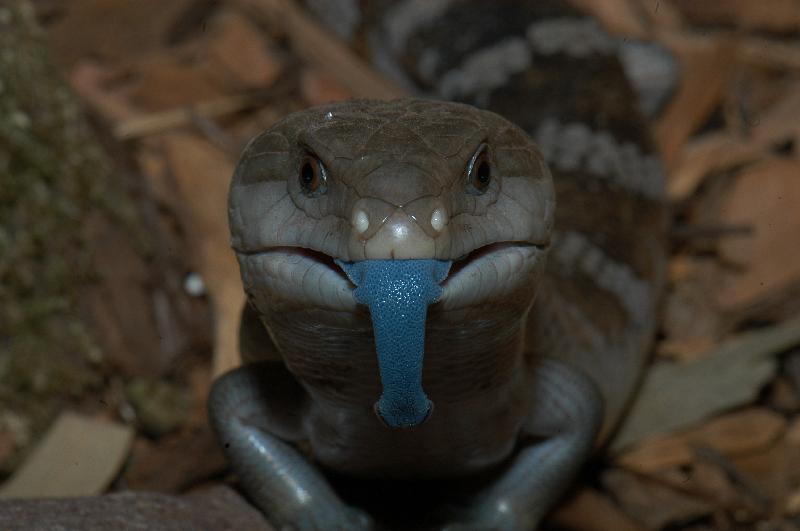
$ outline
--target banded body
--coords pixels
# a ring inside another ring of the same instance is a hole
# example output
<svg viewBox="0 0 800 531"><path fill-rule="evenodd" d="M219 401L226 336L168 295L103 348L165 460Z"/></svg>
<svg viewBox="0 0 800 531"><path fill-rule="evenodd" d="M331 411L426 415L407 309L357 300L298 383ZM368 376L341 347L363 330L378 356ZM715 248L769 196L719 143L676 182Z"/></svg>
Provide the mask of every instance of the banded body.
<svg viewBox="0 0 800 531"><path fill-rule="evenodd" d="M576 15L557 2L408 1L376 3L345 29L349 39L389 73L417 93L471 104L498 113L508 119L463 105L416 100L338 104L293 114L249 143L237 169L229 196L232 237L250 303L243 319L243 356L249 364L217 381L210 400L211 418L247 491L272 520L301 529L354 529L374 526L368 514L344 504L322 476L286 442L309 441L313 459L324 468L355 476L414 479L490 475L465 508L449 513L446 529L532 529L563 491L590 451L616 424L637 383L655 323L655 308L664 268L662 179L631 89L614 54L615 43L592 22ZM380 389L370 315L354 299L352 287L333 263L388 259L442 260L453 263L439 302L429 307L422 383L435 405L427 423L403 430L385 428L371 409ZM487 160L487 179L475 180L474 161ZM354 9L355 1L333 3Z"/></svg>
<svg viewBox="0 0 800 531"><path fill-rule="evenodd" d="M651 96L635 92L620 61L621 43L604 32L595 21L556 0L486 2L479 0L408 0L401 2L369 2L363 11L354 0L320 2L306 1L319 18L385 73L414 94L471 104L500 114L531 134L553 174L557 204L554 234L544 281L529 323L530 346L545 354L556 352L594 378L605 399L605 434L618 422L637 382L655 326L655 311L664 276L666 215L663 172L651 142L639 96Z"/></svg>

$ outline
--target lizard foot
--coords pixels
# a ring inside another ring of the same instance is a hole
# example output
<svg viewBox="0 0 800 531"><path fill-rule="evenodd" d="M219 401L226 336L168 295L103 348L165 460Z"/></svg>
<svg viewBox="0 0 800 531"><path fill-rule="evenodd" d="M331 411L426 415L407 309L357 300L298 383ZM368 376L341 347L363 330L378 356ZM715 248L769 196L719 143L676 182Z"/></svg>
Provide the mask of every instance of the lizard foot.
<svg viewBox="0 0 800 531"><path fill-rule="evenodd" d="M318 510L305 510L297 514L292 524L285 525L280 527L281 531L373 531L375 527L373 519L365 512L353 507L343 506L334 511Z"/></svg>
<svg viewBox="0 0 800 531"><path fill-rule="evenodd" d="M448 523L443 526L441 531L523 531L534 528L535 523L525 521L524 515L517 511L506 500L498 500L489 502L485 501L477 503L468 508L448 509Z"/></svg>

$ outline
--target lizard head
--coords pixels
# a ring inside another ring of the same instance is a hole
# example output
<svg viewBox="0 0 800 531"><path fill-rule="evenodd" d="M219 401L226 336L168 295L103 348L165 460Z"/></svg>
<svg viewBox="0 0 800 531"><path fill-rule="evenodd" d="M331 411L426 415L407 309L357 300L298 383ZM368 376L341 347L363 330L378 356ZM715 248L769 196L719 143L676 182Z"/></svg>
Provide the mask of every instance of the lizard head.
<svg viewBox="0 0 800 531"><path fill-rule="evenodd" d="M252 304L264 314L270 305L324 309L336 313L355 312L359 303L370 306L383 391L375 410L384 422L393 427L418 425L429 415L431 406L421 388L426 310L433 303L453 317L486 304L517 300L523 312L530 306L550 239L555 201L551 176L538 150L523 131L500 116L465 105L412 99L388 102L360 101L328 105L292 114L249 142L234 173L229 199L229 217L233 247L239 259L244 285Z"/></svg>

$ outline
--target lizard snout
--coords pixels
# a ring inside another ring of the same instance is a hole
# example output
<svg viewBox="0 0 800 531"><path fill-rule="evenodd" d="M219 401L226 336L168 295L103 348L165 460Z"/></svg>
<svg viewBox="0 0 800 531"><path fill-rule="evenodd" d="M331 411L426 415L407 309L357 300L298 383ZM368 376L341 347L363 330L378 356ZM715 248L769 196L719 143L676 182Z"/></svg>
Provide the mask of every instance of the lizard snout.
<svg viewBox="0 0 800 531"><path fill-rule="evenodd" d="M355 246L366 259L427 259L435 257L437 247L442 247L441 239L449 236L448 232L449 214L442 202L437 197L425 196L401 206L391 204L379 199L363 198L356 202L352 209L350 222L352 232L351 245Z"/></svg>

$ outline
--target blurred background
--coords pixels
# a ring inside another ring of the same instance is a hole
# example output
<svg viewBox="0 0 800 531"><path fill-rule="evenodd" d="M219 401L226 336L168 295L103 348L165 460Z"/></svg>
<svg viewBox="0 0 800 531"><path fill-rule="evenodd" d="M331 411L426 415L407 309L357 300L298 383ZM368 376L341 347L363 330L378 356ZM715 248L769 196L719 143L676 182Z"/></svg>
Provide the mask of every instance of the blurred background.
<svg viewBox="0 0 800 531"><path fill-rule="evenodd" d="M234 257L228 247L226 193L233 166L248 139L291 111L326 102L356 97L396 97L405 93L368 66L300 4L285 0L7 0L0 2L0 481L0 497L91 495L128 490L183 494L231 480L206 421L205 400L212 377L238 364L237 325L244 298ZM640 67L644 81L664 87L665 98L651 107L653 137L667 169L669 197L673 208L669 277L650 371L629 418L604 455L595 460L547 526L575 530L800 530L800 0L573 0L619 39L660 43L668 58L665 69ZM310 2L329 22L345 16Z"/></svg>

